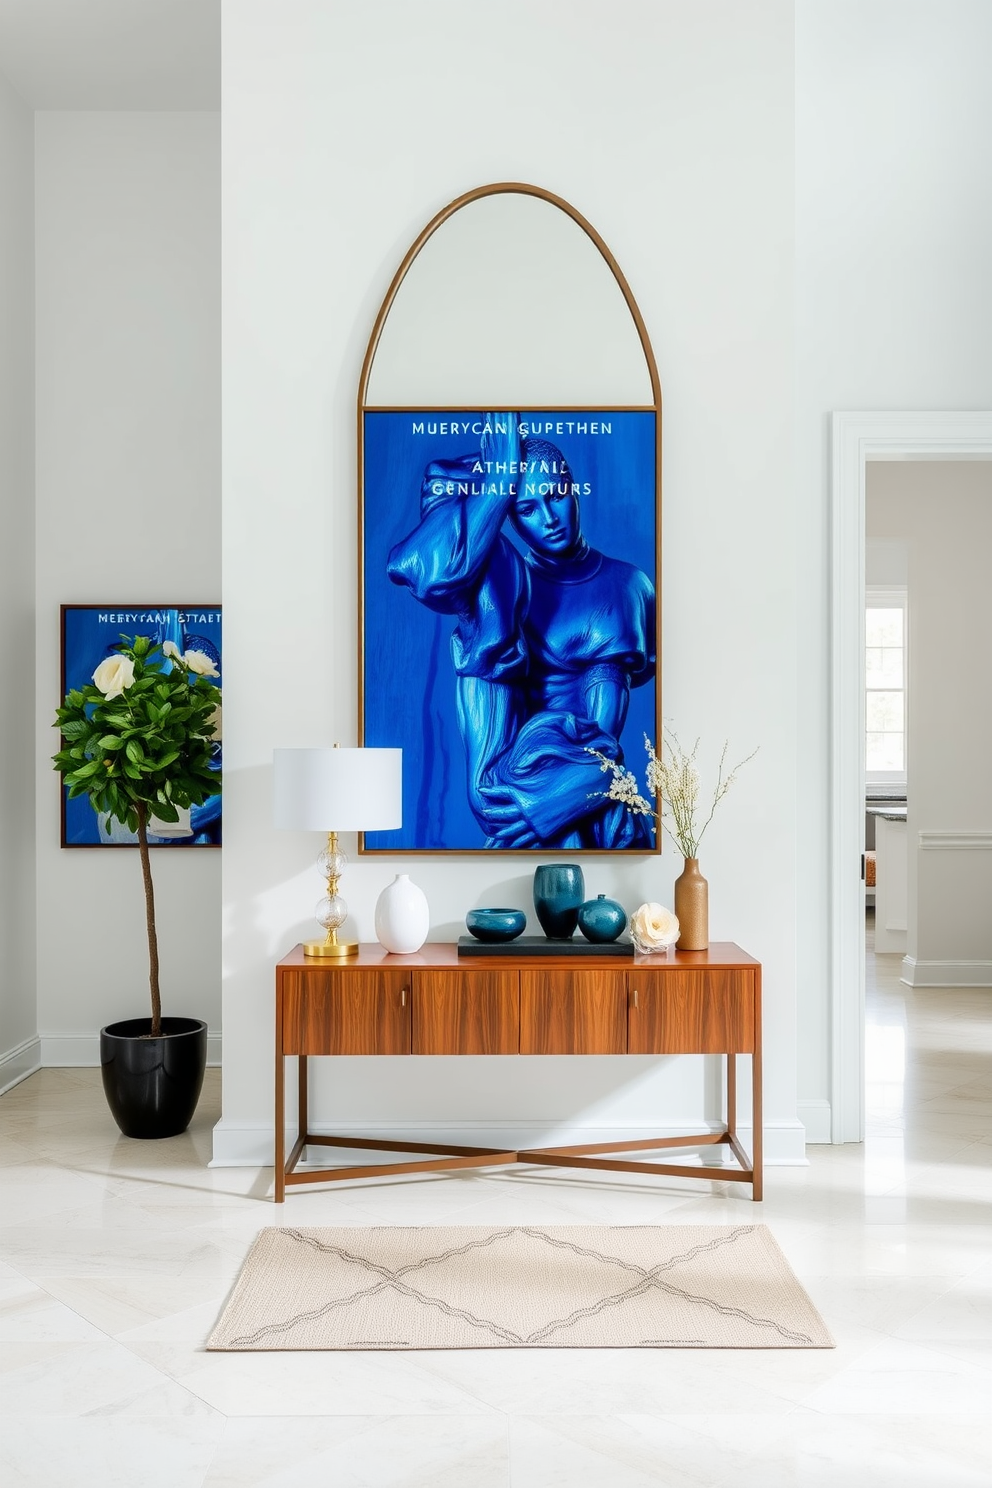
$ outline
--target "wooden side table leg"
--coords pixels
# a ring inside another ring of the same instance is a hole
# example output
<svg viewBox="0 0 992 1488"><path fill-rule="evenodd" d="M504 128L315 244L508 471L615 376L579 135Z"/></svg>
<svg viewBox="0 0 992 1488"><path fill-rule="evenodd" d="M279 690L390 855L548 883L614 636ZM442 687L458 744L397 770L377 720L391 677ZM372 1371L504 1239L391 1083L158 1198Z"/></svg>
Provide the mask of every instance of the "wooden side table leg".
<svg viewBox="0 0 992 1488"><path fill-rule="evenodd" d="M755 1024L754 1047L752 1054L752 1099L753 1121L752 1156L753 1177L752 1184L752 1200L757 1202L763 1199L763 1124L762 1101L762 1022L761 999L761 970L759 966L755 974Z"/></svg>
<svg viewBox="0 0 992 1488"><path fill-rule="evenodd" d="M737 1082L736 1053L728 1052L727 1056L727 1130L730 1135L736 1135L737 1127Z"/></svg>
<svg viewBox="0 0 992 1488"><path fill-rule="evenodd" d="M308 1055L299 1055L298 1060L298 1137L305 1140L308 1133Z"/></svg>
<svg viewBox="0 0 992 1488"><path fill-rule="evenodd" d="M761 1058L760 1043L756 1043L755 1049L752 1055L752 1096L753 1118L752 1153L753 1178L752 1183L752 1198L756 1203L763 1199L763 1152Z"/></svg>
<svg viewBox="0 0 992 1488"><path fill-rule="evenodd" d="M284 1077L285 1065L281 1038L277 1029L275 1061L274 1139L275 1143L274 1157L275 1183L274 1201L278 1204L284 1203L285 1197L285 1098Z"/></svg>

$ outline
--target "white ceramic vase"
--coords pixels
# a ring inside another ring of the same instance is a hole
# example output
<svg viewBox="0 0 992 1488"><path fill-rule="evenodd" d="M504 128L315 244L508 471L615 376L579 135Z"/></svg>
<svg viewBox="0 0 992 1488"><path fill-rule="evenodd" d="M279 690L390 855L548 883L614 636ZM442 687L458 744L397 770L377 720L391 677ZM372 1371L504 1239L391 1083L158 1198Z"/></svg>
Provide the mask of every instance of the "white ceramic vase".
<svg viewBox="0 0 992 1488"><path fill-rule="evenodd" d="M408 954L419 950L426 940L429 929L429 906L425 895L421 889L412 883L407 874L398 874L392 883L383 890L377 901L374 920L376 938L392 954Z"/></svg>

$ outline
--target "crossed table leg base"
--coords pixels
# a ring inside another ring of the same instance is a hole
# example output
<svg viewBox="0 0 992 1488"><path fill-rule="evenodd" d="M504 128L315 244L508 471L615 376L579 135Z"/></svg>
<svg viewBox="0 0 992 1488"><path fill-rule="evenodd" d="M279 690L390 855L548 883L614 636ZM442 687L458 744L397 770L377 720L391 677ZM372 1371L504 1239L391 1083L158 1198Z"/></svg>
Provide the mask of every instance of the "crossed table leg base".
<svg viewBox="0 0 992 1488"><path fill-rule="evenodd" d="M277 1164L275 1201L283 1202L287 1186L328 1183L399 1174L511 1165L516 1163L695 1178L752 1183L752 1199L761 1200L761 1178L734 1132L728 1131L621 1142L510 1151L484 1147L470 1147L309 1134L304 1129L298 1137L282 1170ZM312 1146L430 1154L425 1160L312 1169L302 1172L295 1171L305 1149ZM740 1167L713 1166L631 1161L596 1155L729 1145Z"/></svg>
<svg viewBox="0 0 992 1488"><path fill-rule="evenodd" d="M755 1120L752 1159L743 1148L737 1134L737 1082L736 1055L726 1055L728 1125L720 1131L628 1141L516 1150L315 1134L309 1134L308 1055L298 1055L298 1137L287 1157L285 1149L284 1063L281 1048L276 1060L275 1203L284 1203L286 1187L339 1182L398 1174L526 1164L751 1183L753 1202L762 1201L762 1168L760 1087L755 1056L751 1056ZM305 1149L312 1146L429 1154L424 1160L295 1171ZM729 1145L739 1167L730 1167L619 1160L606 1154L685 1149Z"/></svg>

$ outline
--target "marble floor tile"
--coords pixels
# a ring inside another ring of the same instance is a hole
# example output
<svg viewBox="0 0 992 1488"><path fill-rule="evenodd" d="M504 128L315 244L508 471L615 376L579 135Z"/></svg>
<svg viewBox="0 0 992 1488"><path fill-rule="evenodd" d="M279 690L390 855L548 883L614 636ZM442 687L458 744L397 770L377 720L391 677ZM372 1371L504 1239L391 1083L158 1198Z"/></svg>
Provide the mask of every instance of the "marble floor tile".
<svg viewBox="0 0 992 1488"><path fill-rule="evenodd" d="M668 1470L698 1484L711 1485L725 1478L735 1482L737 1475L746 1475L752 1464L772 1456L792 1439L795 1413L753 1416L738 1410L734 1399L726 1399L726 1411L658 1416L628 1415L620 1418L644 1450L665 1464Z"/></svg>
<svg viewBox="0 0 992 1488"><path fill-rule="evenodd" d="M36 1163L38 1159L37 1147L28 1139L23 1141L17 1139L13 1134L13 1127L5 1125L4 1129L0 1134L0 1165L5 1173L9 1173L15 1166L25 1163Z"/></svg>
<svg viewBox="0 0 992 1488"><path fill-rule="evenodd" d="M74 1417L70 1415L46 1423L42 1432L36 1419L5 1420L0 1438L0 1479L6 1488L138 1488L201 1488L225 1424L220 1417L187 1420Z"/></svg>
<svg viewBox="0 0 992 1488"><path fill-rule="evenodd" d="M106 1340L42 1345L7 1342L3 1345L4 1367L0 1418L84 1416L110 1410L144 1392L159 1388L163 1383L160 1372L117 1342ZM163 1407L162 1414L170 1413Z"/></svg>
<svg viewBox="0 0 992 1488"><path fill-rule="evenodd" d="M949 1358L963 1362L970 1366L984 1370L992 1375L992 1344L985 1340L971 1340L947 1338L925 1339L925 1345L932 1354L947 1355Z"/></svg>
<svg viewBox="0 0 992 1488"><path fill-rule="evenodd" d="M326 1483L334 1488L510 1488L507 1422L499 1417L441 1416L372 1416L348 1418L277 1418L229 1421L202 1488L315 1488Z"/></svg>
<svg viewBox="0 0 992 1488"><path fill-rule="evenodd" d="M825 1416L809 1409L787 1416L776 1439L763 1444L757 1452L741 1454L734 1451L709 1480L711 1488L863 1488L986 1488L992 1480L992 1457L985 1433L962 1431L959 1419L877 1415Z"/></svg>
<svg viewBox="0 0 992 1488"><path fill-rule="evenodd" d="M101 1340L105 1337L101 1330L72 1308L64 1305L46 1290L24 1278L0 1280L0 1345L16 1342L80 1342Z"/></svg>
<svg viewBox="0 0 992 1488"><path fill-rule="evenodd" d="M842 1147L810 1147L808 1167L767 1169L765 1201L754 1207L746 1186L522 1168L386 1179L292 1193L283 1207L272 1204L272 1170L209 1169L212 1128L220 1113L220 1072L210 1070L190 1132L164 1143L122 1139L109 1116L96 1070L43 1070L0 1098L0 1480L8 1488L383 1488L859 1488L992 1488L992 1438L983 1426L992 1389L992 1004L987 989L909 989L899 982L900 958L868 956L867 1141ZM359 1353L211 1354L203 1346L253 1240L268 1225L767 1223L837 1341L834 1350L502 1350Z"/></svg>
<svg viewBox="0 0 992 1488"><path fill-rule="evenodd" d="M488 1415L496 1412L456 1380L449 1381L419 1366L416 1357L406 1352L205 1353L202 1337L194 1342L130 1339L129 1350L148 1367L177 1382L217 1410L232 1418L274 1414L289 1416L422 1415Z"/></svg>
<svg viewBox="0 0 992 1488"><path fill-rule="evenodd" d="M654 1420L646 1429L630 1418L592 1414L580 1417L517 1415L510 1422L510 1488L570 1488L581 1483L582 1488L618 1488L698 1488L707 1481L685 1460L693 1455L687 1448L685 1431L663 1419Z"/></svg>
<svg viewBox="0 0 992 1488"><path fill-rule="evenodd" d="M924 1314L954 1286L946 1276L865 1275L855 1272L805 1278L806 1286L821 1313L828 1315L835 1332L851 1325L859 1325L881 1333L902 1336L902 1328L914 1326L917 1317Z"/></svg>
<svg viewBox="0 0 992 1488"><path fill-rule="evenodd" d="M740 1360L733 1381L740 1409L756 1414L785 1414L791 1407L788 1388L782 1388L772 1369L763 1373L755 1368L759 1352L712 1351L666 1349L650 1350L534 1350L516 1351L491 1350L423 1352L417 1356L424 1371L460 1387L484 1406L510 1415L533 1414L545 1417L626 1414L662 1415L688 1411L716 1387L718 1380L730 1384L730 1353ZM780 1351L795 1359L799 1351ZM761 1359L777 1351L761 1351Z"/></svg>
<svg viewBox="0 0 992 1488"><path fill-rule="evenodd" d="M992 1268L985 1266L958 1281L906 1317L891 1330L894 1337L923 1342L954 1342L983 1343L992 1348Z"/></svg>
<svg viewBox="0 0 992 1488"><path fill-rule="evenodd" d="M156 1277L152 1286L146 1280L132 1276L114 1277L45 1277L45 1290L109 1337L116 1337L146 1325L155 1325L202 1305L220 1310L229 1290L227 1285L208 1278L180 1275Z"/></svg>
<svg viewBox="0 0 992 1488"><path fill-rule="evenodd" d="M217 1234L208 1239L195 1233L164 1231L152 1225L137 1231L92 1226L76 1227L60 1223L48 1225L26 1225L0 1229L0 1256L35 1281L50 1276L146 1276L151 1286L156 1276L206 1275L231 1285L241 1264L236 1254L229 1254Z"/></svg>
<svg viewBox="0 0 992 1488"><path fill-rule="evenodd" d="M920 1344L899 1339L886 1339L853 1361L850 1366L802 1397L801 1403L824 1414L856 1415L861 1414L984 1417L992 1395L992 1378L987 1369Z"/></svg>
<svg viewBox="0 0 992 1488"><path fill-rule="evenodd" d="M19 1224L29 1224L38 1221L45 1221L62 1212L91 1207L99 1213L110 1199L101 1179L43 1159L27 1163L19 1162L3 1169L3 1204L6 1215L16 1215Z"/></svg>

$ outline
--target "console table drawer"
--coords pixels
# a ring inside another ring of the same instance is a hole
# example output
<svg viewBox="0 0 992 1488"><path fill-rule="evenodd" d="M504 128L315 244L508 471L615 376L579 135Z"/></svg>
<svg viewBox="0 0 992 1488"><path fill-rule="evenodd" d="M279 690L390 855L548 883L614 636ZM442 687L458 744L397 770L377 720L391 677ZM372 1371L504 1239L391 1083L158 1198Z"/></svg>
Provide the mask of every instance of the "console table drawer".
<svg viewBox="0 0 992 1488"><path fill-rule="evenodd" d="M708 968L704 971L682 970L653 971L649 969L627 972L630 990L628 1010L628 1052L634 1054L697 1053L751 1053L755 1046L755 979L750 970Z"/></svg>
<svg viewBox="0 0 992 1488"><path fill-rule="evenodd" d="M286 1054L390 1055L411 1053L412 976L409 970L345 967L317 971L308 969L302 974L287 974L283 985L282 1020L283 1049Z"/></svg>
<svg viewBox="0 0 992 1488"><path fill-rule="evenodd" d="M414 974L413 992L414 1004L412 1050L414 1054L470 1055L479 1054L517 1054L519 1047L519 980L517 971L465 971L459 970L417 970Z"/></svg>
<svg viewBox="0 0 992 1488"><path fill-rule="evenodd" d="M623 1054L627 1052L627 973L623 971L573 971L560 968L520 970L520 1054Z"/></svg>

